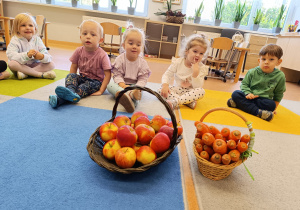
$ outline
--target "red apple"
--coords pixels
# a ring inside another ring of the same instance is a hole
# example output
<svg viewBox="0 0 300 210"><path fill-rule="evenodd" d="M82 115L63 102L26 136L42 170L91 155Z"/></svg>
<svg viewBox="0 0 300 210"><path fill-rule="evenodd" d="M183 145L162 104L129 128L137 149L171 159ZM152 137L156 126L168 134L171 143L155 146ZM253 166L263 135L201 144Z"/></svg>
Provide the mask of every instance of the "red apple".
<svg viewBox="0 0 300 210"><path fill-rule="evenodd" d="M110 160L114 160L115 158L116 151L120 149L121 147L117 140L118 139L112 139L105 143L104 147L103 148L102 152L105 158L109 159Z"/></svg>
<svg viewBox="0 0 300 210"><path fill-rule="evenodd" d="M183 131L183 127L181 126L182 125L178 123L177 126L178 136L180 136L181 135ZM172 121L169 121L167 124L168 126L173 128L174 127Z"/></svg>
<svg viewBox="0 0 300 210"><path fill-rule="evenodd" d="M142 146L133 145L132 147L136 153L140 148Z"/></svg>
<svg viewBox="0 0 300 210"><path fill-rule="evenodd" d="M173 128L173 124L172 121L168 121L166 125Z"/></svg>
<svg viewBox="0 0 300 210"><path fill-rule="evenodd" d="M162 153L168 150L170 146L170 140L167 134L160 132L161 133L157 133L151 141L150 143L150 147L157 153Z"/></svg>
<svg viewBox="0 0 300 210"><path fill-rule="evenodd" d="M147 146L142 146L137 152L136 154L137 158L137 162L138 161L144 165L148 164L155 160L157 156L153 149L151 147Z"/></svg>
<svg viewBox="0 0 300 210"><path fill-rule="evenodd" d="M141 116L137 118L134 123L134 124L135 129L138 125L143 124L150 125L150 121L147 116Z"/></svg>
<svg viewBox="0 0 300 210"><path fill-rule="evenodd" d="M135 131L131 126L127 125L124 125L120 127L117 134L117 139L121 147L132 147L137 141L138 136L137 135Z"/></svg>
<svg viewBox="0 0 300 210"><path fill-rule="evenodd" d="M123 115L120 115L116 117L113 121L119 128L124 125L129 125L129 126L131 125L131 121L127 116Z"/></svg>
<svg viewBox="0 0 300 210"><path fill-rule="evenodd" d="M140 143L140 144L144 145L149 144L152 139L155 135L155 131L151 126L144 124L140 124L142 125L138 125L135 129L135 131L138 136L138 140Z"/></svg>
<svg viewBox="0 0 300 210"><path fill-rule="evenodd" d="M164 125L166 125L166 120L160 115L155 115L150 122L151 127L153 127L156 133L157 132L158 132L160 128Z"/></svg>
<svg viewBox="0 0 300 210"><path fill-rule="evenodd" d="M158 133L162 132L168 135L168 136L171 142L174 130L174 128L172 127L170 127L166 125L162 126L159 130Z"/></svg>
<svg viewBox="0 0 300 210"><path fill-rule="evenodd" d="M121 168L130 168L135 164L136 160L136 153L133 148L129 147L123 147L117 151L115 155L115 160L117 165Z"/></svg>
<svg viewBox="0 0 300 210"><path fill-rule="evenodd" d="M134 112L131 117L131 122L133 125L135 121L138 117L143 116L147 117L148 119L148 117L144 112L140 111L136 112Z"/></svg>
<svg viewBox="0 0 300 210"><path fill-rule="evenodd" d="M118 127L115 123L109 122L105 122L107 123L102 124L99 130L99 134L101 138L104 142L106 142L112 139L115 139L117 135L119 127L118 129Z"/></svg>

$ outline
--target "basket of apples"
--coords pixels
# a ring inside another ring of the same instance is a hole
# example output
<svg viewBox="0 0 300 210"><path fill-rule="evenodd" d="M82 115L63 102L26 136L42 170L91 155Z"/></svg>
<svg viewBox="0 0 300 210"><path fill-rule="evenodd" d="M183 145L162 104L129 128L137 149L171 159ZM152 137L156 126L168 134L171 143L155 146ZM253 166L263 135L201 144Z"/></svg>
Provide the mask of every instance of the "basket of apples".
<svg viewBox="0 0 300 210"><path fill-rule="evenodd" d="M173 151L180 142L182 138L181 134L183 130L181 125L177 124L175 115L163 98L157 93L146 87L132 86L126 88L119 93L112 111L112 118L97 128L90 138L87 147L88 152L92 160L96 162L100 166L105 168L110 171L126 174L145 171L154 166L164 161ZM135 89L148 92L157 97L167 110L171 118L171 122L159 115L155 115L151 120L143 111L134 112L130 118L124 115L116 116L118 104L120 99L125 92Z"/></svg>
<svg viewBox="0 0 300 210"><path fill-rule="evenodd" d="M194 124L197 130L194 141L193 145L193 149L197 162L199 171L206 177L212 180L220 180L225 178L230 175L234 168L243 163L247 158L252 156L252 152L256 152L253 149L255 135L252 127L252 123L246 120L247 119L237 112L228 108L215 108L206 112L198 122L197 120ZM225 111L230 112L236 115L242 119L246 124L249 130L249 134L243 134L238 130L234 130L230 131L230 129L226 127L219 129L214 126L209 126L203 122L206 117L211 113L216 111ZM245 168L252 179L254 179L250 172L244 164Z"/></svg>

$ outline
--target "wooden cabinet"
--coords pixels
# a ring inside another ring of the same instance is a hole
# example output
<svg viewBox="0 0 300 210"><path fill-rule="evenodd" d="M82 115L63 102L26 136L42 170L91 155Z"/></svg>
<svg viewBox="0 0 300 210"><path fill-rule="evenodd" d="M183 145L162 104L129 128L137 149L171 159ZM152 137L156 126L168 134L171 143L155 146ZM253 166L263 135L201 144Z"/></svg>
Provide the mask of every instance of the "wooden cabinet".
<svg viewBox="0 0 300 210"><path fill-rule="evenodd" d="M171 59L174 55L174 57L178 57L178 52L180 44L181 38L181 32L182 26L181 24L177 24L162 22L145 20L145 33L146 37L145 52L145 57L154 57L166 59Z"/></svg>
<svg viewBox="0 0 300 210"><path fill-rule="evenodd" d="M247 33L245 33L244 38L245 36L245 41L248 41L250 45L250 50L248 53L246 62L245 67L245 69L249 69L248 70L257 66L258 66L258 54L260 50L264 45L269 44L276 44L277 40L277 37L271 36L262 35Z"/></svg>
<svg viewBox="0 0 300 210"><path fill-rule="evenodd" d="M286 81L293 82L299 82L300 80L300 68L299 64L300 52L299 53L300 45L300 35L290 36L286 35L288 36L278 36L278 39L277 44L282 47L283 51L282 64L281 62L280 69L285 73L286 79Z"/></svg>

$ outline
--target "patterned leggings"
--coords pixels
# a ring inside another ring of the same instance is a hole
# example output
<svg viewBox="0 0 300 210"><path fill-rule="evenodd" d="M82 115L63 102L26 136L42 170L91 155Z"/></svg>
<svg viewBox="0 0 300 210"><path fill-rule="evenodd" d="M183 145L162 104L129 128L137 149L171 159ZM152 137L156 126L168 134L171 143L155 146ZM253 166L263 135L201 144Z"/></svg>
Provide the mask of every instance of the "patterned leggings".
<svg viewBox="0 0 300 210"><path fill-rule="evenodd" d="M170 87L170 92L171 92L166 99L169 100L173 99L177 99L178 101L178 105L187 104L192 102L196 100L202 99L204 97L205 91L203 88L199 88L191 89L174 86ZM161 94L161 87L158 91L159 94Z"/></svg>
<svg viewBox="0 0 300 210"><path fill-rule="evenodd" d="M71 73L67 75L65 81L65 86L70 89L71 89L75 92L82 98L90 95L99 90L101 86L102 82L79 75L74 73Z"/></svg>

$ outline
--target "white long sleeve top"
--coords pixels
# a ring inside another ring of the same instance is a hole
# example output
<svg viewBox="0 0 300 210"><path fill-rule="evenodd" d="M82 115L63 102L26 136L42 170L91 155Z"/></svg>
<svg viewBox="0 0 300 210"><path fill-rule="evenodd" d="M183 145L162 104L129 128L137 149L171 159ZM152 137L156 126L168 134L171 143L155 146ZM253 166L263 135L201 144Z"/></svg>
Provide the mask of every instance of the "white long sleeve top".
<svg viewBox="0 0 300 210"><path fill-rule="evenodd" d="M169 84L175 79L175 84L173 85L186 88L199 88L203 87L204 82L204 78L208 73L208 67L206 66L201 62L199 62L199 65L200 71L199 75L195 78L192 77L193 72L192 68L186 67L184 63L185 59L183 58L172 58L172 63L163 75L162 78L162 84L166 83Z"/></svg>
<svg viewBox="0 0 300 210"><path fill-rule="evenodd" d="M6 51L7 55L9 61L14 60L20 63L21 64L31 64L37 62L47 63L51 62L52 58L50 54L48 54L48 51L39 36L34 35L29 42L26 38L22 37L13 36L8 46ZM38 51L43 54L44 54L44 58L42 60L38 60L33 58L29 58L27 55L28 51L32 49L36 50Z"/></svg>

